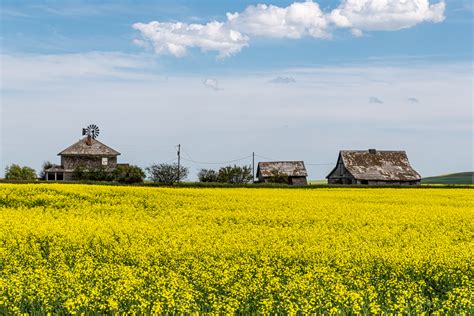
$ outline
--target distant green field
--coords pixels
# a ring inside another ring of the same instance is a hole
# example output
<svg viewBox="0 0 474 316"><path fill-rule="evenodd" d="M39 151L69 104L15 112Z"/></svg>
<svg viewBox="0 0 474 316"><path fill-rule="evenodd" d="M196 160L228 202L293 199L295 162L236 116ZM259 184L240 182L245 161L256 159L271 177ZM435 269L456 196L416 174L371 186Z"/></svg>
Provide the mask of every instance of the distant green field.
<svg viewBox="0 0 474 316"><path fill-rule="evenodd" d="M327 184L327 180L308 180L308 184L312 185L313 184Z"/></svg>
<svg viewBox="0 0 474 316"><path fill-rule="evenodd" d="M424 178L422 180L422 184L474 184L473 180L474 178L474 172L460 172L462 173L457 173L437 176Z"/></svg>

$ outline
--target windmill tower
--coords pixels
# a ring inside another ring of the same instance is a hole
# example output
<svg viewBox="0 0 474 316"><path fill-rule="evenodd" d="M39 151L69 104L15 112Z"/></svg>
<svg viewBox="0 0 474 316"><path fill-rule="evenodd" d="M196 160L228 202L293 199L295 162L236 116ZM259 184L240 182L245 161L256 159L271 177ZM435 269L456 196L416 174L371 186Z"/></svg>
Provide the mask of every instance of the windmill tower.
<svg viewBox="0 0 474 316"><path fill-rule="evenodd" d="M87 135L86 144L89 146L93 145L92 144L92 139L93 139L97 138L100 132L99 127L95 124L91 124L85 128L82 129L82 134L83 136Z"/></svg>

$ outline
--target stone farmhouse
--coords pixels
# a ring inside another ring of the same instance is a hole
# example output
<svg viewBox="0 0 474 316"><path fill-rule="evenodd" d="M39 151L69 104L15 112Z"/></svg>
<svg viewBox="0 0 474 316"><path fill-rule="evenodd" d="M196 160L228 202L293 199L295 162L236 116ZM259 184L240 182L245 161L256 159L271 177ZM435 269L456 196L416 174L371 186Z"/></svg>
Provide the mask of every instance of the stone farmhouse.
<svg viewBox="0 0 474 316"><path fill-rule="evenodd" d="M120 154L119 152L102 143L91 136L88 135L57 154L61 157L61 164L57 165L45 170L45 180L50 181L74 180L74 171L78 168L82 168L88 170L92 170L102 168L107 172L112 172L117 166L117 158Z"/></svg>

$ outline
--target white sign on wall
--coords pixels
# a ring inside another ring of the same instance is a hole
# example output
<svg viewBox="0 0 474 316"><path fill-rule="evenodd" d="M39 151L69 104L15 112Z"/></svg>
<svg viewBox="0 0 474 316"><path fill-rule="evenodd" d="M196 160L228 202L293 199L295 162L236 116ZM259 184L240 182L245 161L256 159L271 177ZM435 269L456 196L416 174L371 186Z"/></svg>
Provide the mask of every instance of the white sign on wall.
<svg viewBox="0 0 474 316"><path fill-rule="evenodd" d="M103 157L102 160L102 165L104 165L104 166L108 164L108 158L107 157Z"/></svg>

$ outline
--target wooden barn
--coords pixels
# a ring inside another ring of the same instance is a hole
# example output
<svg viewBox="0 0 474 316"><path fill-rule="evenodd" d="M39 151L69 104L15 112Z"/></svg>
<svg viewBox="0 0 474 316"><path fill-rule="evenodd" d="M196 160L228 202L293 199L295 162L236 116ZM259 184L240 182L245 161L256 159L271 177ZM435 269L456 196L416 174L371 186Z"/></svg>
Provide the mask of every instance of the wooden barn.
<svg viewBox="0 0 474 316"><path fill-rule="evenodd" d="M78 168L83 168L87 170L92 170L102 168L107 172L112 172L117 166L117 157L120 153L95 139L92 135L88 135L57 154L61 157L61 165L57 165L45 170L45 180L51 181L70 180L74 180L73 173Z"/></svg>
<svg viewBox="0 0 474 316"><path fill-rule="evenodd" d="M411 166L405 151L378 151L374 149L367 150L341 150L339 154L336 167L330 173L327 177L329 184L346 184L369 185L420 185L421 177Z"/></svg>
<svg viewBox="0 0 474 316"><path fill-rule="evenodd" d="M272 182L276 176L283 176L288 179L288 184L291 185L301 185L299 186L307 185L307 172L303 161L279 161L275 162L259 162L257 168L257 177L259 182Z"/></svg>

